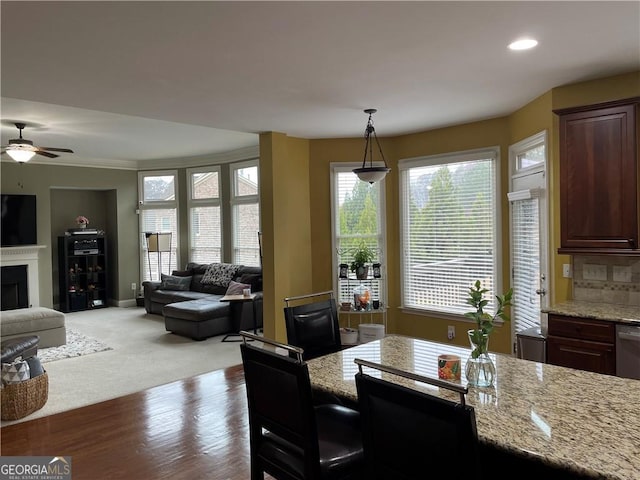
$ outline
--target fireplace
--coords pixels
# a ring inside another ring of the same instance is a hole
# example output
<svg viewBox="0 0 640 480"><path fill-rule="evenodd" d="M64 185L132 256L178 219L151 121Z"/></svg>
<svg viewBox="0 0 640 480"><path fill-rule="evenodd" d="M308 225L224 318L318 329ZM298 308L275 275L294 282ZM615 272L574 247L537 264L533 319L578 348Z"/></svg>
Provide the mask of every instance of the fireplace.
<svg viewBox="0 0 640 480"><path fill-rule="evenodd" d="M41 245L31 245L27 246L7 247L0 248L0 260L1 310L8 310L20 308L40 306L39 273L39 251L46 247Z"/></svg>
<svg viewBox="0 0 640 480"><path fill-rule="evenodd" d="M17 265L15 266L4 266L0 267L0 283L1 291L0 310L3 311L29 307L28 274L28 269L27 265Z"/></svg>

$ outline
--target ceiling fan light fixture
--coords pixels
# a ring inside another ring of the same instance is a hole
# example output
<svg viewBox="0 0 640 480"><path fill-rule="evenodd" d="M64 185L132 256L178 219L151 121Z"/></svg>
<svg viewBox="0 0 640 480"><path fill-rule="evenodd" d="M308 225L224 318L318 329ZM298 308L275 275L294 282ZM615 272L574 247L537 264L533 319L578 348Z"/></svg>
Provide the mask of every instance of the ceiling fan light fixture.
<svg viewBox="0 0 640 480"><path fill-rule="evenodd" d="M372 116L377 110L375 109L367 109L363 111L369 115L369 116L365 132L365 146L362 167L352 170L354 174L356 174L360 180L371 184L383 180L388 172L389 173L391 169L388 167L385 159L373 125ZM384 166L373 166L373 143L371 139L372 134L378 148L382 161L384 162ZM369 156L369 166L367 166L367 156Z"/></svg>
<svg viewBox="0 0 640 480"><path fill-rule="evenodd" d="M35 155L35 151L31 145L12 145L6 149L6 153L14 160L20 163L25 163L29 161Z"/></svg>

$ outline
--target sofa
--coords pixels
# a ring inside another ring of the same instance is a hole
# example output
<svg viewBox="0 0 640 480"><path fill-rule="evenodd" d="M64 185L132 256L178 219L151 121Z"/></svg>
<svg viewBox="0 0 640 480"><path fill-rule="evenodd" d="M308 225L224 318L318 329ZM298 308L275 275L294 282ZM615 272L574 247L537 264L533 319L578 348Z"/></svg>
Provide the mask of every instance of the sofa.
<svg viewBox="0 0 640 480"><path fill-rule="evenodd" d="M143 281L144 297L144 306L147 313L164 316L166 330L176 334L198 340L202 340L217 335L237 333L241 330L251 330L262 326L262 268L221 263L209 264L189 263L183 271L173 271L171 275L162 275L161 281ZM252 301L244 301L222 302L221 300L227 292L238 293L248 287L254 296Z"/></svg>

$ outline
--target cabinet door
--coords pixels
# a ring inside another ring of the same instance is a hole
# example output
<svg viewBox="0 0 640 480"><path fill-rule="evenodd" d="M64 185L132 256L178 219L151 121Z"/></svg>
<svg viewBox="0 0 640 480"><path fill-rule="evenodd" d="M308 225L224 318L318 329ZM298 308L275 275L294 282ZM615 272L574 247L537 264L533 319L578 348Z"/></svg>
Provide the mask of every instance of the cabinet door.
<svg viewBox="0 0 640 480"><path fill-rule="evenodd" d="M547 340L547 362L551 364L561 366L604 374L615 375L615 354L614 345L607 343L588 341L548 335Z"/></svg>
<svg viewBox="0 0 640 480"><path fill-rule="evenodd" d="M638 249L638 209L636 146L636 103L629 103L587 110L583 109L565 110L560 111L560 154L561 224L561 247L568 249L582 248L603 249Z"/></svg>

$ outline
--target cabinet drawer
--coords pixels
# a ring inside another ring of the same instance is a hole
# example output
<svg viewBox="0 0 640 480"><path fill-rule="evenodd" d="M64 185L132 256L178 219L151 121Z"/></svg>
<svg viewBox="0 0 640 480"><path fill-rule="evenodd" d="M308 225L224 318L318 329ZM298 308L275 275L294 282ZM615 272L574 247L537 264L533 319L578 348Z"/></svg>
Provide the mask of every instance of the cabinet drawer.
<svg viewBox="0 0 640 480"><path fill-rule="evenodd" d="M615 343L615 323L583 318L561 316L550 314L548 318L548 333L555 336L611 343Z"/></svg>

